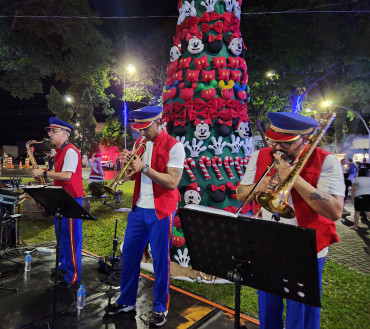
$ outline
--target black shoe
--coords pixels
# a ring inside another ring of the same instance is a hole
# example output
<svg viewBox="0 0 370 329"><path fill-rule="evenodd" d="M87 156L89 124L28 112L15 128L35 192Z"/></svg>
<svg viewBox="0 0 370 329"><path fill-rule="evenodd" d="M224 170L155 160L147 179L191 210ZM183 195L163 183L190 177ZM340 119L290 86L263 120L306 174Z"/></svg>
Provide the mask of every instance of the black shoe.
<svg viewBox="0 0 370 329"><path fill-rule="evenodd" d="M120 313L121 312L128 312L133 311L136 309L136 305L123 305L117 304L113 303L115 304L110 304L105 308L105 312L110 315L116 315Z"/></svg>
<svg viewBox="0 0 370 329"><path fill-rule="evenodd" d="M158 312L154 311L151 316L149 320L149 324L152 326L156 326L158 327L164 325L166 321L166 317L168 313L168 311L164 312Z"/></svg>
<svg viewBox="0 0 370 329"><path fill-rule="evenodd" d="M57 288L60 289L67 289L71 287L72 285L68 282L63 279L62 280L58 282Z"/></svg>
<svg viewBox="0 0 370 329"><path fill-rule="evenodd" d="M59 278L63 278L65 275L66 273L67 272L61 269L58 269L58 274ZM53 267L50 271L50 276L55 277L56 273L56 269L54 268Z"/></svg>

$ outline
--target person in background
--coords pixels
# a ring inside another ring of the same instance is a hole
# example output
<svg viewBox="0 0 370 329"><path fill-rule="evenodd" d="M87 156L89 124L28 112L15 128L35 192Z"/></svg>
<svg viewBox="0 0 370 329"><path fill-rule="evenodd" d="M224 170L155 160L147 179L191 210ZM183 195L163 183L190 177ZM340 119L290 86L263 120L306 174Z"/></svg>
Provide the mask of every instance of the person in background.
<svg viewBox="0 0 370 329"><path fill-rule="evenodd" d="M370 169L366 168L360 168L358 172L358 176L354 180L351 191L352 195L352 199L351 199L354 204L355 213L354 214L354 225L349 228L357 231L359 227L360 212L364 212L368 220L370 216L370 176L369 178Z"/></svg>
<svg viewBox="0 0 370 329"><path fill-rule="evenodd" d="M48 169L49 171L53 169L54 165L54 157L50 154L52 153L48 153L47 157L48 159Z"/></svg>
<svg viewBox="0 0 370 329"><path fill-rule="evenodd" d="M177 187L182 176L185 153L183 144L165 132L161 126L162 106L148 106L130 113L135 121L132 127L142 134L135 144L135 150L142 141L146 146L142 159L137 154L131 164L131 178L135 180L132 209L128 216L126 229L122 251L122 261L121 294L114 304L109 304L106 309L106 313L110 315L116 315L122 312L135 311L140 270L140 264L146 244L150 243L153 260L153 265L155 274L153 312L149 320L150 325L159 327L165 323L168 312L169 302L170 268L170 250L172 243L172 233L177 204L180 199L180 195ZM126 150L122 153L124 165L128 160L130 152Z"/></svg>
<svg viewBox="0 0 370 329"><path fill-rule="evenodd" d="M347 200L349 191L349 187L353 184L348 179L347 167L345 158L344 158L340 160L340 163L342 168L345 185L345 201ZM343 209L343 215L350 215L350 213L344 206Z"/></svg>
<svg viewBox="0 0 370 329"><path fill-rule="evenodd" d="M101 159L102 161L102 154L100 150L98 150L93 156L93 162L91 167L90 176L89 174L88 184L92 183L93 182L102 182L104 179L105 174L102 168Z"/></svg>
<svg viewBox="0 0 370 329"><path fill-rule="evenodd" d="M32 177L38 177L42 176L46 178L54 179L54 186L60 186L69 192L81 205L84 194L82 180L82 166L81 155L77 148L69 141L70 133L75 129L71 125L57 118L51 117L49 120L49 126L45 128L48 132L51 143L57 147L55 157L55 172L46 170L40 168L32 170ZM60 274L65 276L59 284L59 287L67 287L80 283L81 279L82 236L82 219L63 218L61 223L60 242ZM56 237L58 237L58 221L56 217L54 220ZM52 269L51 274L56 276L55 269Z"/></svg>
<svg viewBox="0 0 370 329"><path fill-rule="evenodd" d="M117 155L116 162L117 173L118 172L119 172L121 168L121 160L119 156L120 155Z"/></svg>
<svg viewBox="0 0 370 329"><path fill-rule="evenodd" d="M348 171L347 169L348 175L348 180L352 182L350 183L353 183L355 177L358 169L355 163L353 163L353 159L352 158L348 158Z"/></svg>
<svg viewBox="0 0 370 329"><path fill-rule="evenodd" d="M322 272L329 245L339 241L336 231L335 221L341 218L343 206L344 191L345 189L342 170L339 160L332 154L316 146L295 181L290 195L287 202L294 207L296 218L289 219L281 217L279 223L283 223L307 228L316 229L316 235L319 285L321 294L321 286ZM270 175L264 178L254 192L263 191L272 193L275 188L283 183L291 172L298 161L297 157L305 146L310 133L318 126L318 122L312 118L289 112L274 112L267 115L271 122L270 129L265 133L270 142L270 147L264 148L253 153L241 183L237 190L237 199L243 202L274 158L277 160L276 164ZM320 308L286 299L286 329L320 329ZM283 312L284 307L283 298L263 291L258 291L258 297L260 329L284 329ZM262 208L262 220L274 221L275 215Z"/></svg>
<svg viewBox="0 0 370 329"><path fill-rule="evenodd" d="M367 162L367 158L364 157L362 160L362 161L359 165L359 169L366 168L366 169L370 169L370 163Z"/></svg>

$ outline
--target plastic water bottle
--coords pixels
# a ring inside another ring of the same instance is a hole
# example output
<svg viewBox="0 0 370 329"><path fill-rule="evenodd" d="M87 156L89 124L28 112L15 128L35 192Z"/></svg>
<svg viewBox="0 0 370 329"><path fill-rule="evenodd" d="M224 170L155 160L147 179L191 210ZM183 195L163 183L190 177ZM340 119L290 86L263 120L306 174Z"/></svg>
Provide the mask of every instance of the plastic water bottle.
<svg viewBox="0 0 370 329"><path fill-rule="evenodd" d="M30 252L27 252L25 259L25 272L29 272L31 269L31 264L32 258Z"/></svg>
<svg viewBox="0 0 370 329"><path fill-rule="evenodd" d="M83 284L81 284L80 287L77 292L77 304L76 306L78 310L82 310L84 308L85 304L85 302L86 292Z"/></svg>

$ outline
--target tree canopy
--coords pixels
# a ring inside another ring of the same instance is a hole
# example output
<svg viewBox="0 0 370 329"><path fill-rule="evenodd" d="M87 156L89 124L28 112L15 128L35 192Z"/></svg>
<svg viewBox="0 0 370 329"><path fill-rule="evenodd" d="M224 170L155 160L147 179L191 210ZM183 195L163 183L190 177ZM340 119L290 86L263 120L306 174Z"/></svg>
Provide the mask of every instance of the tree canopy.
<svg viewBox="0 0 370 329"><path fill-rule="evenodd" d="M71 93L81 94L86 87L90 89L95 106L101 103L106 105L105 89L109 86L108 74L113 52L110 39L105 36L100 30L101 21L97 19L79 19L72 16L91 16L95 15L91 8L88 0L40 0L26 1L20 0L6 1L2 0L0 4L0 15L10 16L0 20L0 88L11 92L12 96L22 99L30 98L36 94L44 92L43 85L45 81L53 81L67 87Z"/></svg>

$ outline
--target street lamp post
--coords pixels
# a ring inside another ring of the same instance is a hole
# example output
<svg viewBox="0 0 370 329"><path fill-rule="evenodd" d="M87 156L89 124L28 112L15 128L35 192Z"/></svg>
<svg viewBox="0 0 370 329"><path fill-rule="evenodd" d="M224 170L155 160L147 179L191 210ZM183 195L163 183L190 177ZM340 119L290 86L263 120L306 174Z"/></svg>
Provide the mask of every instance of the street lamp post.
<svg viewBox="0 0 370 329"><path fill-rule="evenodd" d="M332 106L345 110L352 112L354 114L359 117L359 118L363 123L364 124L366 129L368 133L368 137L369 147L368 151L369 157L369 161L370 159L370 130L364 119L363 119L361 115L360 115L355 111L352 109L345 107L333 104L331 101L327 101L323 103L323 106Z"/></svg>
<svg viewBox="0 0 370 329"><path fill-rule="evenodd" d="M127 113L126 94L126 71L131 74L135 72L135 68L133 64L130 64L123 68L123 102L124 100L123 109L124 129L124 143L125 149L127 149L127 145L126 140L127 140L126 135L127 117L128 113Z"/></svg>

